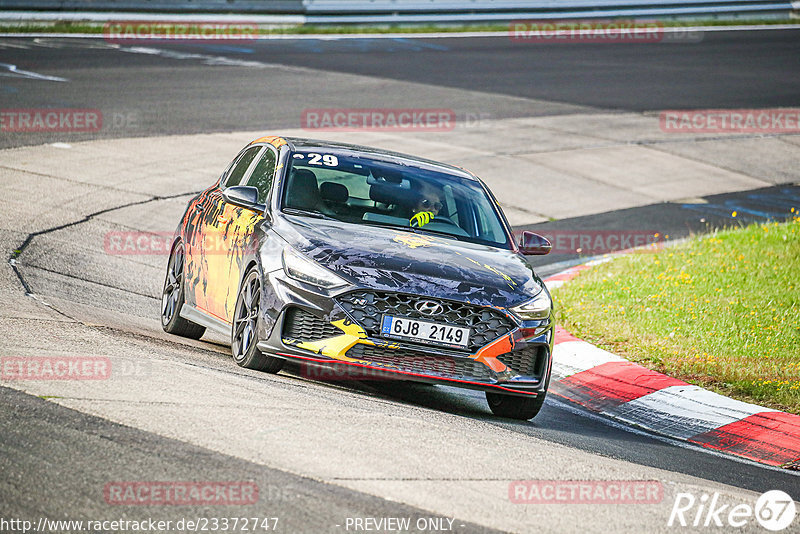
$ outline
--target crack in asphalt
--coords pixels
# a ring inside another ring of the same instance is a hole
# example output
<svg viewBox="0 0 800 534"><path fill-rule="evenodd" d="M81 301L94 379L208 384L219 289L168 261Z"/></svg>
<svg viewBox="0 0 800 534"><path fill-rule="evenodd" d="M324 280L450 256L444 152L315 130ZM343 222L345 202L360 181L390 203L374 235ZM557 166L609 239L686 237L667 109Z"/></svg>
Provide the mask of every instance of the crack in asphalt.
<svg viewBox="0 0 800 534"><path fill-rule="evenodd" d="M28 234L20 246L12 252L8 259L8 262L26 292L26 296L35 297L35 295L19 269L17 265L17 261L34 238L64 229L76 226L89 221L98 216L118 210L133 206L146 204L155 201L172 199L200 193L196 191L163 196L154 195L146 199L127 203L117 206L108 208L91 213L78 220ZM46 305L60 313L62 313L51 305ZM93 282L90 280L80 279L87 282ZM128 291L121 288L115 288L124 291Z"/></svg>
<svg viewBox="0 0 800 534"><path fill-rule="evenodd" d="M159 297L154 296L132 290L122 288L106 283L88 279L75 275L73 275L46 268L36 265L26 265L26 267L65 277L84 282L97 285L108 288L143 297L155 300L159 300Z"/></svg>

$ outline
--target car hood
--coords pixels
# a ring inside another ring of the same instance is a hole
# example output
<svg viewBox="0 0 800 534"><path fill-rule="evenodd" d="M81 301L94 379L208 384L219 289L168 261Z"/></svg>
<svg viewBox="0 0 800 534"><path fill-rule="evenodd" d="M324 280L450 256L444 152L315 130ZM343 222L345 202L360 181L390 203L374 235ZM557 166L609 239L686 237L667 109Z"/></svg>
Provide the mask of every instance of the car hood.
<svg viewBox="0 0 800 534"><path fill-rule="evenodd" d="M356 285L380 290L395 291L466 301L481 305L506 307L513 306L531 298L542 290L543 284L523 257L513 251L431 235L387 228L296 216L287 216L276 222L274 229L296 249Z"/></svg>

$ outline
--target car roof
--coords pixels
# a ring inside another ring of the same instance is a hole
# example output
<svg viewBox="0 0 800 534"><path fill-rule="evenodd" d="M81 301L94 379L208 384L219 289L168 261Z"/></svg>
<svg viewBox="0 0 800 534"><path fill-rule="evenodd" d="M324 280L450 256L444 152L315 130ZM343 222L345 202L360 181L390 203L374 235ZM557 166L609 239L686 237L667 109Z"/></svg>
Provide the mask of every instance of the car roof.
<svg viewBox="0 0 800 534"><path fill-rule="evenodd" d="M371 155L378 159L382 156L400 160L404 162L422 164L435 166L467 178L479 181L477 177L469 171L460 167L403 153L361 145L307 138L275 136L268 136L254 140L251 144L259 142L269 142L276 146L287 144L292 151L301 150L316 149L320 150L331 149L348 150Z"/></svg>

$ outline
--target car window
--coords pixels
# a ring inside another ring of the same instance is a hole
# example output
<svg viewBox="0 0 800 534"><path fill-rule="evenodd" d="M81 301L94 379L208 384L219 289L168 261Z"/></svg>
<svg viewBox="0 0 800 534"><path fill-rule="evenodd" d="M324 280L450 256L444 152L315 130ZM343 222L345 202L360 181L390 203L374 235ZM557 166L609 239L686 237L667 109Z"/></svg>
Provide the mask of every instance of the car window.
<svg viewBox="0 0 800 534"><path fill-rule="evenodd" d="M276 164L277 156L273 150L267 148L262 155L255 168L246 185L258 188L258 203L265 204L271 187Z"/></svg>
<svg viewBox="0 0 800 534"><path fill-rule="evenodd" d="M241 156L229 174L225 186L228 187L239 185L245 173L255 157L262 148L262 146L253 146L255 147L248 148Z"/></svg>
<svg viewBox="0 0 800 534"><path fill-rule="evenodd" d="M283 192L282 207L317 212L347 223L412 228L418 232L445 235L466 241L508 248L512 247L505 227L499 217L499 209L477 180L443 168L422 163L400 162L374 158L367 154L341 149L297 151L291 155L287 182Z"/></svg>

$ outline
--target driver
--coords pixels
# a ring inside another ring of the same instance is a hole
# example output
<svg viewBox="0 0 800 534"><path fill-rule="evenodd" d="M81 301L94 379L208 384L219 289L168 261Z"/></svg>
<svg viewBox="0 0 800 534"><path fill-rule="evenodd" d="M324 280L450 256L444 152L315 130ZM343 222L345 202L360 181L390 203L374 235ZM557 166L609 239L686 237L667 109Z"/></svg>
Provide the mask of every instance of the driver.
<svg viewBox="0 0 800 534"><path fill-rule="evenodd" d="M427 224L437 216L443 207L441 191L436 187L429 184L422 183L418 193L417 200L412 208L412 215L410 218L410 225L420 227Z"/></svg>

